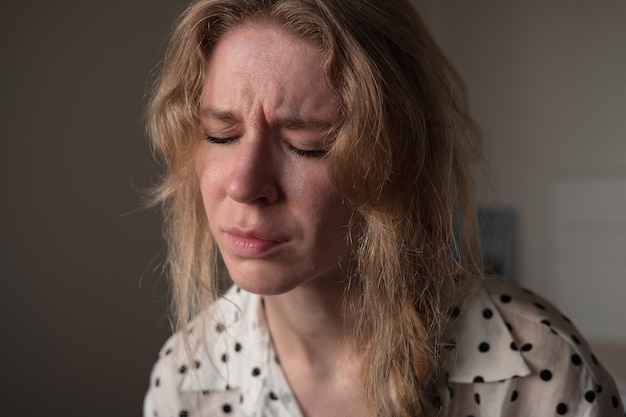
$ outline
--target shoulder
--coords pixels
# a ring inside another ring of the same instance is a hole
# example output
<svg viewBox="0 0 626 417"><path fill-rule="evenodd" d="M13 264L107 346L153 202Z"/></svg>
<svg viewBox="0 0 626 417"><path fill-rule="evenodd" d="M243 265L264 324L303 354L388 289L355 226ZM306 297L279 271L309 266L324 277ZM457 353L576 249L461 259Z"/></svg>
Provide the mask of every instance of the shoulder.
<svg viewBox="0 0 626 417"><path fill-rule="evenodd" d="M256 327L256 315L251 312L258 304L257 297L233 287L229 292L219 299L208 309L190 323L188 334L177 332L168 339L160 351L151 373L149 386L144 403L144 416L169 415L189 415L200 412L210 415L237 415L240 394L237 385L237 361L232 357L244 349L239 335L250 335L250 330Z"/></svg>
<svg viewBox="0 0 626 417"><path fill-rule="evenodd" d="M544 415L623 416L623 411L614 382L592 353L588 344L569 319L547 300L507 280L488 279L477 290L463 310L457 325L457 349L455 360L448 369L450 383L456 387L457 393L477 409L477 414L491 416Z"/></svg>

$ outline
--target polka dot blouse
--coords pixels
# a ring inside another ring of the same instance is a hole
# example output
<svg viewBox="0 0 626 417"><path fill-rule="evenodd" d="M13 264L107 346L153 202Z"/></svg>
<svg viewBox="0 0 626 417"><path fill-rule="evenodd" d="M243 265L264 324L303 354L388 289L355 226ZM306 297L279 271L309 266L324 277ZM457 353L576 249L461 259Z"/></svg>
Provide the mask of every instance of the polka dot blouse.
<svg viewBox="0 0 626 417"><path fill-rule="evenodd" d="M625 415L615 383L591 352L587 343L567 318L546 301L508 281L488 279L459 314L456 348L452 350L447 370L447 385L441 393L442 416L459 417L507 417L538 416L621 417ZM225 296L217 301L207 313L211 317L205 329L198 324L190 333L190 347L185 347L181 335L177 333L168 340L159 354L151 376L150 385L144 404L144 417L244 416L249 417L298 417L302 414L280 367L280 360L274 353L260 307L261 297L233 287Z"/></svg>

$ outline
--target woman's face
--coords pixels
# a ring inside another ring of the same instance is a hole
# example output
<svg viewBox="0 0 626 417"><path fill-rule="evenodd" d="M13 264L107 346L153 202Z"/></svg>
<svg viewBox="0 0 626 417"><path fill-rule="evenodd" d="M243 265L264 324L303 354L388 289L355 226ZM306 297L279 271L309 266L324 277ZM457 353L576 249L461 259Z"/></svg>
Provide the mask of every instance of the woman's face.
<svg viewBox="0 0 626 417"><path fill-rule="evenodd" d="M351 211L346 207L330 179L324 154L325 131L338 120L338 102L327 86L322 69L323 54L315 45L287 33L275 26L246 24L227 33L216 45L208 65L201 104L201 114L204 137L196 155L196 168L210 230L218 245L230 274L237 285L251 292L268 295L281 294L300 286L342 281L345 273L339 266L348 257L350 250L346 239Z"/></svg>

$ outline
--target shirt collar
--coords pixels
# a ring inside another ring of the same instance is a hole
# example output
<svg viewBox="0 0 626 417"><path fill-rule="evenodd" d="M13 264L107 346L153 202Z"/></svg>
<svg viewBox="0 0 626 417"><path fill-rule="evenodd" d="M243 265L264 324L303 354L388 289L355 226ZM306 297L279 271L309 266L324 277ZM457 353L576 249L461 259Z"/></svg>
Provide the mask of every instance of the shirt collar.
<svg viewBox="0 0 626 417"><path fill-rule="evenodd" d="M275 360L275 356L262 312L261 297L244 291L234 286L222 297L216 301L204 317L208 317L204 337L210 343L196 343L198 349L195 353L196 363L212 365L215 371L211 372L193 367L184 377L181 384L181 391L215 391L238 390L244 400L240 405L245 414L251 416L258 415L259 410L263 410L263 415L267 417L293 415L294 411L286 412L285 402L273 400L275 393L286 392L282 384L286 384Z"/></svg>
<svg viewBox="0 0 626 417"><path fill-rule="evenodd" d="M201 364L198 368L192 365L180 384L182 391L222 391L236 388L246 399L242 405L244 411L250 415L256 410L263 409L268 410L267 401L271 393L282 389L276 375L281 373L267 366L274 363L274 354L260 308L260 297L234 287L225 296L219 299L208 313L214 320L206 320L210 327L204 328L204 337L213 342L208 347L206 343L196 343L197 349L194 353L195 363ZM457 346L453 360L448 362L447 367L450 383L495 382L528 375L531 371L519 351L511 349L514 340L500 311L484 287L479 287L465 307L457 323ZM202 364L215 367L215 372L202 371ZM255 368L261 369L261 374L256 376L252 374ZM275 401L275 407L280 407L281 401Z"/></svg>

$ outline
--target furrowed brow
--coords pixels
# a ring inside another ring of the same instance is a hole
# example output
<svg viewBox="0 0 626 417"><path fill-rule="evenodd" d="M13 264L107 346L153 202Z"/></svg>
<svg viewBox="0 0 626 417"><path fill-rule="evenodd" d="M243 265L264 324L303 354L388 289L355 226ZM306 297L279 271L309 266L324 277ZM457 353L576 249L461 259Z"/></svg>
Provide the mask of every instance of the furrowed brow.
<svg viewBox="0 0 626 417"><path fill-rule="evenodd" d="M280 120L278 124L283 127L290 130L328 130L333 126L333 122L313 118L309 119L291 118Z"/></svg>

